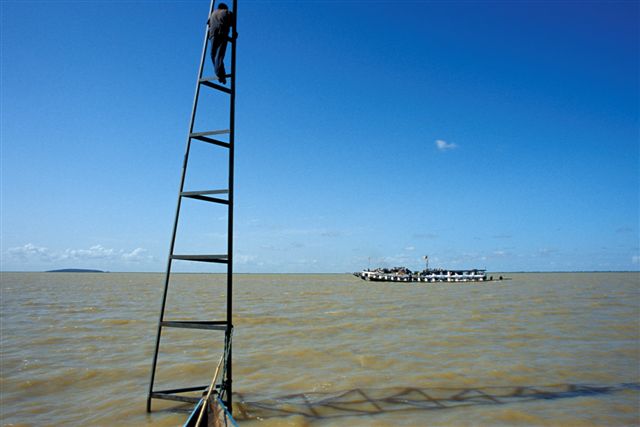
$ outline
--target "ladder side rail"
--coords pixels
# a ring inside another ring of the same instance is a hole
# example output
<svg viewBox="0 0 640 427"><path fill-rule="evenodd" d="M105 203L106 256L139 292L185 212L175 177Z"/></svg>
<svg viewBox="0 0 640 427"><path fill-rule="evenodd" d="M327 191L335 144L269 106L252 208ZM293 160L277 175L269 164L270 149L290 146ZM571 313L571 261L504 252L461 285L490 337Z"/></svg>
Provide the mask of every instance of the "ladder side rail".
<svg viewBox="0 0 640 427"><path fill-rule="evenodd" d="M181 193L183 193L191 142L191 139L188 135L186 146L182 169L180 187L178 197L175 217L173 227L165 277L163 294L159 319L158 323L154 354L152 365L146 408L147 412L151 412L151 403L161 336L162 326L165 311L168 292L168 288L172 265L172 261L181 205ZM189 135L193 132L194 125L200 89L199 81L202 77L208 44L208 28L205 28L205 32L202 52L195 92L190 120ZM215 0L210 0L209 17L214 7Z"/></svg>
<svg viewBox="0 0 640 427"><path fill-rule="evenodd" d="M226 400L225 404L232 414L232 344L233 312L233 224L234 202L234 161L235 139L235 102L237 77L236 66L237 26L237 0L233 0L233 13L231 49L231 68L233 76L231 80L230 107L230 120L229 127L230 131L229 140L230 144L229 153L229 174L228 181L229 189L228 198L229 202L228 207L228 249L227 253L229 261L227 267L227 330L225 334L225 339L228 340L228 351L226 363L226 383L226 388L225 392Z"/></svg>

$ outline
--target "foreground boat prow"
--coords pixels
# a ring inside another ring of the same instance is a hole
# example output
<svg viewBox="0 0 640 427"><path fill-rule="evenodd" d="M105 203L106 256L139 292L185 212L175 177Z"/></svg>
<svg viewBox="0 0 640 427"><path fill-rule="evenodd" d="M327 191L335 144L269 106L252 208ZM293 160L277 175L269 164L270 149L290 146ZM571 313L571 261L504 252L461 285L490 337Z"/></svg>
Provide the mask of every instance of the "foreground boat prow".
<svg viewBox="0 0 640 427"><path fill-rule="evenodd" d="M238 425L220 398L216 395L208 398L204 397L200 400L183 426L184 427L223 427L232 426L237 427ZM203 411L203 405L207 405L206 406Z"/></svg>

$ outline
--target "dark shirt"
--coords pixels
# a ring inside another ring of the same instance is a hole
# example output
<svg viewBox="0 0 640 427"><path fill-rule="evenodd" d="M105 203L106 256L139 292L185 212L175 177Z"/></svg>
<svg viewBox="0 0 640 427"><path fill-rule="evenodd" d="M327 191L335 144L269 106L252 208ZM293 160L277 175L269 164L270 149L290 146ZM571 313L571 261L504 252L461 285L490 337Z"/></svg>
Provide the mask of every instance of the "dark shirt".
<svg viewBox="0 0 640 427"><path fill-rule="evenodd" d="M230 27L232 23L232 12L227 9L215 9L211 14L209 18L209 30L208 37L212 39L214 36L224 35L228 35Z"/></svg>

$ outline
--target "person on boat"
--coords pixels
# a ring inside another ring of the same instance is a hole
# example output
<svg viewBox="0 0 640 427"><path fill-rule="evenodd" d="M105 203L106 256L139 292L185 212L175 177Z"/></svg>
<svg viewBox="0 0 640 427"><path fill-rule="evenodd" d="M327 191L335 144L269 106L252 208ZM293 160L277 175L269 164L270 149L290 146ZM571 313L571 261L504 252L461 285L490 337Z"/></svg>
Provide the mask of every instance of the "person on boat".
<svg viewBox="0 0 640 427"><path fill-rule="evenodd" d="M219 3L216 9L209 15L208 24L209 28L208 35L211 45L211 56L216 76L219 82L226 85L226 74L224 64L224 60L228 38L229 31L232 24L233 18L232 12L228 10L228 6L224 3Z"/></svg>

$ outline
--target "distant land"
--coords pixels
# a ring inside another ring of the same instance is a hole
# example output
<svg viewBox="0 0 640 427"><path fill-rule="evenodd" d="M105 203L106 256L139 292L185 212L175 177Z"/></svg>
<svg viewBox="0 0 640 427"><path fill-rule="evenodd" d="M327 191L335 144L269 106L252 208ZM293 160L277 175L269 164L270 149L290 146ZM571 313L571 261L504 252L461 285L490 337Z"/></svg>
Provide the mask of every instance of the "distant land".
<svg viewBox="0 0 640 427"><path fill-rule="evenodd" d="M67 268L69 269L65 269L51 270L45 272L50 272L59 273L57 272L64 273L105 273L105 271L94 269L83 269Z"/></svg>

